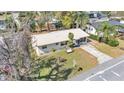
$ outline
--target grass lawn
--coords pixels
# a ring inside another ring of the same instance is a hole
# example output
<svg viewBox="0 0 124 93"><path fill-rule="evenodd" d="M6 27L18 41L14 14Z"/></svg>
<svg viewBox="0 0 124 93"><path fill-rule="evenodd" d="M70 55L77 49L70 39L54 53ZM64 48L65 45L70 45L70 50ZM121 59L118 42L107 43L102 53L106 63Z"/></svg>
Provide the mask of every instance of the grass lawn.
<svg viewBox="0 0 124 93"><path fill-rule="evenodd" d="M112 47L104 43L99 43L98 41L92 40L92 44L99 50L102 52L107 54L115 58L120 56L123 55L124 55L124 50L123 50L119 48L124 48L124 40L122 40L118 39L119 43L119 46L115 47Z"/></svg>
<svg viewBox="0 0 124 93"><path fill-rule="evenodd" d="M50 57L52 56L57 57L61 57L67 59L67 60L68 61L64 62L64 66L63 69L73 68L74 62L76 65L76 67L74 68L69 76L70 77L72 77L82 72L90 69L96 66L97 64L97 59L93 56L83 50L79 48L75 48L73 52L68 54L66 51L67 50L63 50L56 52L54 52L47 56ZM79 67L83 68L83 70L82 71L78 71Z"/></svg>

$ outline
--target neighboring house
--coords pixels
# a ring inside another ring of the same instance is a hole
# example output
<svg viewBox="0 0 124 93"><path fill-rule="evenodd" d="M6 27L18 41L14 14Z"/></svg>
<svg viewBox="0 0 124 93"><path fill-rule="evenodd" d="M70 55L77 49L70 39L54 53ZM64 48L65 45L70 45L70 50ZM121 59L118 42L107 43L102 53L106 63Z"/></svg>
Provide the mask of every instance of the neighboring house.
<svg viewBox="0 0 124 93"><path fill-rule="evenodd" d="M98 30L101 26L101 23L103 22L93 22L95 23L91 23L87 24L86 32L93 35L97 35L97 28Z"/></svg>
<svg viewBox="0 0 124 93"><path fill-rule="evenodd" d="M96 12L94 11L92 12L93 11L89 12L89 21L90 23L99 22L108 21L110 19L107 17L108 16L100 12Z"/></svg>
<svg viewBox="0 0 124 93"><path fill-rule="evenodd" d="M96 33L97 30L100 26L102 22L109 21L109 18L104 14L100 12L97 12L93 11L92 13L92 11L88 13L89 15L89 24L87 24L86 29L85 29L87 33L95 35L97 35L97 31Z"/></svg>
<svg viewBox="0 0 124 93"><path fill-rule="evenodd" d="M96 33L97 29L100 29L102 25L102 22L98 21L100 22L95 22L87 24L86 32L90 34L97 35L97 31ZM115 26L124 26L124 21L110 20L109 21L105 21L108 22L110 25ZM115 30L121 33L124 32L124 29L123 29L119 27Z"/></svg>
<svg viewBox="0 0 124 93"><path fill-rule="evenodd" d="M123 26L124 24L124 22L122 21L115 20L112 20L108 21L109 23L110 24L113 26Z"/></svg>
<svg viewBox="0 0 124 93"><path fill-rule="evenodd" d="M59 26L61 25L61 21L54 18L53 17L49 23L49 27L51 31L54 31L58 29L56 28L61 28Z"/></svg>
<svg viewBox="0 0 124 93"><path fill-rule="evenodd" d="M44 23L44 25L42 27L42 31L47 31L48 29L49 26L49 30L52 31L56 31L58 27L58 26L60 23L60 21L56 19L52 19L49 21ZM37 25L36 31L40 31L41 29L40 30L38 26ZM35 19L36 21L40 19L37 19L39 18Z"/></svg>
<svg viewBox="0 0 124 93"><path fill-rule="evenodd" d="M87 24L86 28L86 32L93 35L97 35L96 30L96 28L91 24Z"/></svg>
<svg viewBox="0 0 124 93"><path fill-rule="evenodd" d="M124 33L124 28L122 28L120 27L123 26L124 27L124 21L111 20L110 19L109 24L111 24L113 26L118 26L118 28L116 28L116 32L117 31L120 33Z"/></svg>
<svg viewBox="0 0 124 93"><path fill-rule="evenodd" d="M0 17L0 30L5 30L6 29L6 25L5 18L2 14Z"/></svg>
<svg viewBox="0 0 124 93"><path fill-rule="evenodd" d="M80 29L71 29L67 30L63 30L54 32L50 32L45 34L32 35L32 40L33 46L36 51L38 55L50 52L52 49L61 50L59 49L67 48L67 41L69 40L68 35L70 32L74 34L74 44L77 45L86 44L87 42L87 38L89 35L82 30Z"/></svg>

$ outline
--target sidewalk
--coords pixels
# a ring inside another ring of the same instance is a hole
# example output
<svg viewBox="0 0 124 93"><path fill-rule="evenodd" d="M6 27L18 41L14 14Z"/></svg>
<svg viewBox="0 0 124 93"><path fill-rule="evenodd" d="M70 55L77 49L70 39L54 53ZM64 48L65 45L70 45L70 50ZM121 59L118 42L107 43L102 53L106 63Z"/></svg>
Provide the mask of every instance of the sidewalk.
<svg viewBox="0 0 124 93"><path fill-rule="evenodd" d="M92 55L96 57L99 63L100 64L101 64L107 61L112 59L112 57L108 55L103 53L98 50L93 46L90 44L85 44L87 45L83 45L79 47L86 51Z"/></svg>

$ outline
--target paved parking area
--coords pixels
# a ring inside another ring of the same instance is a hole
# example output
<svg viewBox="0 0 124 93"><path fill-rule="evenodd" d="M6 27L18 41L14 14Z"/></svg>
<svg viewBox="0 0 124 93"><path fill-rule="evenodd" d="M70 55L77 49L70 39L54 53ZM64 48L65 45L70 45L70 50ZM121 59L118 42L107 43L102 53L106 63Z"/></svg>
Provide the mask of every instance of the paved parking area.
<svg viewBox="0 0 124 93"><path fill-rule="evenodd" d="M90 44L85 44L87 45L83 45L80 47L92 55L96 57L100 65L101 64L105 62L107 62L107 61L112 59L112 57L108 55L103 53L98 50L93 46Z"/></svg>

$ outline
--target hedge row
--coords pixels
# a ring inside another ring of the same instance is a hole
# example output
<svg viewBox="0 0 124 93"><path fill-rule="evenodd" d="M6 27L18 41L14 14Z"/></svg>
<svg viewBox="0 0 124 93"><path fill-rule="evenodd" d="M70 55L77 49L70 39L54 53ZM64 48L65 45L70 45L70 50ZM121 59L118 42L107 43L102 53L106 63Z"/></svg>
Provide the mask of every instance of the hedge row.
<svg viewBox="0 0 124 93"><path fill-rule="evenodd" d="M115 47L119 45L119 41L115 39L112 40L112 39L108 41L107 44L113 47Z"/></svg>
<svg viewBox="0 0 124 93"><path fill-rule="evenodd" d="M94 40L97 40L98 42L98 36L96 35L91 35L88 37Z"/></svg>
<svg viewBox="0 0 124 93"><path fill-rule="evenodd" d="M119 41L115 39L111 39L106 41L105 37L104 39L103 37L103 42L113 47L115 47L119 45ZM91 38L91 39L99 41L99 39L97 35L90 35L89 38Z"/></svg>

